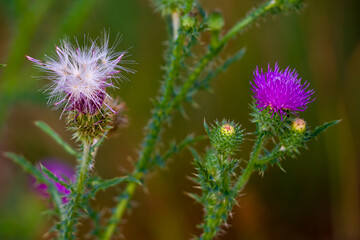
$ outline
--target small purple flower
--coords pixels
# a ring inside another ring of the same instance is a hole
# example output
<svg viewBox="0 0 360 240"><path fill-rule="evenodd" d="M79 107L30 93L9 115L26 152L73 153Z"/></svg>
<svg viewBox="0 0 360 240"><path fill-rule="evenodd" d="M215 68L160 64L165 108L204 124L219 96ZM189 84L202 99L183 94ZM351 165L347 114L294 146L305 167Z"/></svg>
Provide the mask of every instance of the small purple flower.
<svg viewBox="0 0 360 240"><path fill-rule="evenodd" d="M256 102L256 107L261 111L269 107L272 114L277 113L281 118L289 112L290 112L296 115L298 111L303 111L307 109L307 104L315 100L311 98L315 90L308 89L309 85L307 82L301 83L301 78L298 78L298 74L295 70L291 70L288 66L285 70L280 70L277 62L273 71L271 68L269 63L268 67L268 71L265 72L257 67L254 73L254 77L253 82L250 81Z"/></svg>
<svg viewBox="0 0 360 240"><path fill-rule="evenodd" d="M75 179L75 170L66 164L58 160L52 159L49 160L46 160L41 162L41 164L54 174L57 177L62 181L68 184L70 180L72 183ZM65 205L68 201L67 197L71 192L71 191L62 185L58 183L57 183L50 179L51 182L55 184L56 189L61 196L62 196L62 200ZM47 197L49 197L48 188L48 187L45 183L36 184L34 178L32 178L32 182L35 183L36 190L38 191L40 195ZM48 178L45 173L43 174Z"/></svg>
<svg viewBox="0 0 360 240"><path fill-rule="evenodd" d="M99 44L89 38L89 46L71 45L68 40L61 41L61 45L56 47L56 55L53 57L49 57L44 61L38 60L28 56L25 57L34 63L48 73L48 78L51 82L45 91L49 96L49 102L58 107L63 106L63 111L68 111L75 110L80 113L93 115L99 111L105 106L112 111L113 111L105 102L106 97L111 98L106 91L106 87L114 87L114 83L110 80L122 78L121 71L131 71L124 67L119 65L126 52L115 52L113 47L109 47L109 37L104 33L104 40Z"/></svg>

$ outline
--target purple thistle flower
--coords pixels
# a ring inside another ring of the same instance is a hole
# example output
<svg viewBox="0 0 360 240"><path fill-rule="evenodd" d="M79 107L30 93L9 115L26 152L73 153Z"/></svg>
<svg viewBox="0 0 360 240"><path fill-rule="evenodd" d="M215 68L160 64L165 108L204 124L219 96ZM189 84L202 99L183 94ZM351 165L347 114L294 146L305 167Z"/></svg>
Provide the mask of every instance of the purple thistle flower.
<svg viewBox="0 0 360 240"><path fill-rule="evenodd" d="M113 47L109 47L109 37L104 33L104 38L100 45L95 41L89 39L89 45L81 47L79 44L72 46L68 40L61 41L61 45L56 47L56 55L53 57L47 57L46 61L38 60L28 56L25 57L47 72L49 76L47 77L51 82L45 91L49 96L49 102L53 104L57 107L63 107L63 112L74 110L80 113L93 115L105 107L113 111L105 102L106 97L111 98L106 91L106 88L115 86L111 79L118 79L123 77L120 72L125 71L132 71L117 64L121 62L125 52L115 52Z"/></svg>
<svg viewBox="0 0 360 240"><path fill-rule="evenodd" d="M65 182L71 181L72 183L75 179L75 170L66 164L58 160L52 159L49 160L46 160L41 162L41 164L54 174L57 177L62 181ZM64 204L68 203L68 196L71 192L71 191L62 185L53 181L53 180L49 179L54 185L59 194L62 196L62 201ZM36 185L35 186L36 189L39 194L45 197L49 197L48 188L48 187L45 183L35 184L36 179L32 178L32 183ZM45 173L44 175L47 179L48 178Z"/></svg>
<svg viewBox="0 0 360 240"><path fill-rule="evenodd" d="M271 69L270 64L268 66L268 71L264 72L257 67L254 73L254 77L253 82L250 81L256 102L256 107L261 111L269 107L272 114L277 113L281 118L289 112L290 112L296 115L298 111L303 111L307 109L307 104L315 100L311 98L315 90L308 89L309 85L307 82L301 83L301 78L298 78L297 72L287 67L284 71L280 69L276 62L274 70Z"/></svg>

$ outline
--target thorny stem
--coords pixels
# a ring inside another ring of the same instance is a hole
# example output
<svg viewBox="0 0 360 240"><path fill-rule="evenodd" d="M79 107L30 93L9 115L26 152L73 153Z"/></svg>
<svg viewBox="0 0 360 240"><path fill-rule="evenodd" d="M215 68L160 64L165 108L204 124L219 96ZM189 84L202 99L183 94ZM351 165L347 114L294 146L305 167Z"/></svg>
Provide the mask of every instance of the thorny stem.
<svg viewBox="0 0 360 240"><path fill-rule="evenodd" d="M259 133L258 139L257 140L253 148L253 150L250 156L250 159L247 165L239 179L234 187L234 191L241 191L245 185L248 181L255 169L255 164L256 164L259 157L259 155L265 143L267 138L266 133Z"/></svg>
<svg viewBox="0 0 360 240"><path fill-rule="evenodd" d="M116 226L122 217L127 207L128 203L136 188L137 183L133 182L130 182L126 187L126 188L123 193L123 195L120 201L117 205L112 216L110 220L110 222L106 229L105 234L103 235L101 239L104 240L110 240L116 227ZM140 172L133 176L137 179L141 179L144 173Z"/></svg>
<svg viewBox="0 0 360 240"><path fill-rule="evenodd" d="M135 169L132 176L139 180L143 177L146 166L153 152L158 138L160 134L161 127L164 121L168 115L164 114L163 109L165 109L171 97L173 89L174 82L177 76L180 67L180 63L182 56L182 51L183 45L185 41L185 34L181 33L177 38L173 49L171 62L169 71L165 80L164 92L162 98L160 99L160 103L156 106L151 119L147 127L148 133L145 137L143 144L143 149L140 155ZM123 194L124 196L117 205L108 225L102 238L104 240L110 239L115 229L117 222L119 222L122 217L130 199L131 199L137 185L133 183L128 183Z"/></svg>
<svg viewBox="0 0 360 240"><path fill-rule="evenodd" d="M258 18L264 15L277 5L272 0L259 7L229 30L216 47L210 48L203 58L199 62L194 70L190 75L183 85L180 91L168 105L167 103L169 94L165 94L161 102L155 109L151 119L147 127L148 132L144 139L143 147L134 171L132 176L139 180L143 178L146 166L154 151L163 123L175 108L186 98L187 94L200 75L207 66L209 62L219 54L229 40L237 34L242 32L245 28L254 22ZM126 197L122 198L117 205L109 223L106 228L105 233L102 238L102 240L109 240L114 232L116 225L121 219L134 192L136 187L135 183L131 182L126 185L124 193ZM168 76L179 69L179 64L170 65L174 67L168 72ZM173 63L180 60L181 54L172 56L175 56L171 63ZM169 83L165 85L165 89L170 89L168 86L173 83L174 79L169 77ZM245 170L246 176L250 170L253 171L253 163L247 166L252 166L251 169ZM240 182L240 187L245 184ZM176 38L178 42L180 37ZM251 173L247 178L248 179L250 177Z"/></svg>
<svg viewBox="0 0 360 240"><path fill-rule="evenodd" d="M273 160L282 156L285 152L281 150L281 144L278 144L268 155L263 157L259 159L257 159L256 164L263 165L268 163Z"/></svg>
<svg viewBox="0 0 360 240"><path fill-rule="evenodd" d="M67 220L65 224L64 238L62 239L72 239L73 231L73 227L76 222L75 222L78 210L77 208L79 207L81 198L83 195L86 184L86 180L88 171L89 169L89 165L91 162L94 155L90 154L91 148L91 143L89 142L84 141L83 146L83 154L81 160L81 164L75 187L73 200L72 200L67 204L71 204L69 207Z"/></svg>

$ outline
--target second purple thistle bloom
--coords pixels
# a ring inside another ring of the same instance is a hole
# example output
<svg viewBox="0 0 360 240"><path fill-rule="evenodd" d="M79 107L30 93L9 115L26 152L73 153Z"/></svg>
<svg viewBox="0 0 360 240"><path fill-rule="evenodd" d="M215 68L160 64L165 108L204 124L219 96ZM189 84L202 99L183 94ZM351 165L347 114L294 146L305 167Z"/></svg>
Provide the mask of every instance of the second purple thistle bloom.
<svg viewBox="0 0 360 240"><path fill-rule="evenodd" d="M270 64L268 66L268 71L265 72L257 67L254 73L254 79L250 82L256 103L256 107L261 111L269 107L272 116L276 113L282 117L290 113L297 115L296 112L307 110L307 104L315 100L311 98L314 92L312 89L308 89L309 85L306 81L302 83L296 71L292 70L288 67L284 70L281 70L276 62L274 70L271 69Z"/></svg>

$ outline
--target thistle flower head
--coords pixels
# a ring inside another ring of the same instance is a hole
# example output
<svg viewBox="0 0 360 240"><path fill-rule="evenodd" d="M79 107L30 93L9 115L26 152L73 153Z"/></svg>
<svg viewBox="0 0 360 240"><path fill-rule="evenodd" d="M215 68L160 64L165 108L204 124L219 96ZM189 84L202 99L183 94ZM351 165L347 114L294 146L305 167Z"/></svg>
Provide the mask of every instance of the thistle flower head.
<svg viewBox="0 0 360 240"><path fill-rule="evenodd" d="M254 72L254 77L253 82L250 82L256 103L256 107L261 111L267 108L269 108L273 116L276 112L281 118L288 113L292 113L296 115L296 112L307 110L307 104L315 100L316 99L310 99L314 92L312 89L308 89L309 85L306 81L302 83L296 71L292 70L288 67L284 70L281 70L276 62L274 70L272 70L269 64L267 73L257 68Z"/></svg>
<svg viewBox="0 0 360 240"><path fill-rule="evenodd" d="M45 61L38 60L28 56L27 59L33 62L48 73L48 78L51 82L46 90L49 96L49 102L58 107L63 107L63 112L74 110L80 113L93 115L105 107L110 108L105 104L105 99L110 97L106 91L107 87L114 87L114 80L122 78L121 72L130 70L118 64L123 60L125 52L115 52L113 47L109 47L109 38L105 33L104 38L99 45L95 40L88 39L88 46L79 46L78 42L74 47L67 39L61 41L61 45L55 47L56 55L52 57L47 57Z"/></svg>

